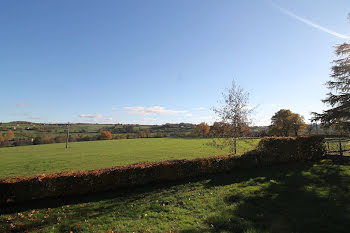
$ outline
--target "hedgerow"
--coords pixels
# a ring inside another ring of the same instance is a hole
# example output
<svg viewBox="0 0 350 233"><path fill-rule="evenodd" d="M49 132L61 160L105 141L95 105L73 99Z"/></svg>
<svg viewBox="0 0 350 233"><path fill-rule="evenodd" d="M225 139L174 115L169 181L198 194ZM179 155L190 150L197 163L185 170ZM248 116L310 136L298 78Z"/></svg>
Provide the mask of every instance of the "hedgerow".
<svg viewBox="0 0 350 233"><path fill-rule="evenodd" d="M259 153L259 164L264 165L279 163L294 161L301 161L317 159L325 155L326 151L324 137L322 136L311 136L309 137L267 137L262 139L259 143L257 149Z"/></svg>
<svg viewBox="0 0 350 233"><path fill-rule="evenodd" d="M222 172L226 172L242 168L253 168L262 166L266 166L294 161L300 161L313 159L317 159L325 154L323 138L319 137L301 137L299 138L266 138L261 140L257 149L246 153L240 156L218 156L189 160L177 160L152 163L144 163L87 171L76 171L26 177L5 178L0 180L0 204L5 204L15 202L19 202L50 197L58 197L76 195L81 195L93 192L99 192L127 188L159 182L163 182L183 179L188 177L192 177Z"/></svg>

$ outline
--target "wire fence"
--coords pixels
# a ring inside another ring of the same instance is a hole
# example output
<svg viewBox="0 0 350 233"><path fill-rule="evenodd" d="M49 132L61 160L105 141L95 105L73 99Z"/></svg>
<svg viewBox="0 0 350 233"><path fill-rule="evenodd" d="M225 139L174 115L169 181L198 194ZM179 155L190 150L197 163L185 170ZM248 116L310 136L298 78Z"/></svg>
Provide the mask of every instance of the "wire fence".
<svg viewBox="0 0 350 233"><path fill-rule="evenodd" d="M337 154L342 156L343 155L350 155L350 139L326 139L326 144L327 152L330 154Z"/></svg>

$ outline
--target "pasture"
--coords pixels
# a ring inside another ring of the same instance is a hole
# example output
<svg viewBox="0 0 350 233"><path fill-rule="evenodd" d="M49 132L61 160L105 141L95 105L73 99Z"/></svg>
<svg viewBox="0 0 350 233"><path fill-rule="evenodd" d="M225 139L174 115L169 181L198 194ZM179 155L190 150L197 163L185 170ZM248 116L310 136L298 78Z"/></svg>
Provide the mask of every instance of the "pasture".
<svg viewBox="0 0 350 233"><path fill-rule="evenodd" d="M339 164L329 160L324 160L316 163L309 162L257 169L245 169L233 171L228 174L218 174L201 178L196 178L165 184L161 184L119 192L100 193L82 197L38 201L0 210L0 232L16 231L21 232L29 231L50 232L201 232L235 232L242 233L275 232L348 232L350 225L350 167L348 163Z"/></svg>
<svg viewBox="0 0 350 233"><path fill-rule="evenodd" d="M146 138L144 139L112 140L100 141L79 142L69 143L69 147L67 150L64 143L4 148L0 148L0 177L25 176L40 174L46 174L56 172L79 170L89 170L136 163L180 159L189 159L227 154L229 150L222 150L206 145L211 139L190 139L168 138ZM259 139L251 139L248 141L239 141L238 148L238 153L243 153L252 149L257 145Z"/></svg>

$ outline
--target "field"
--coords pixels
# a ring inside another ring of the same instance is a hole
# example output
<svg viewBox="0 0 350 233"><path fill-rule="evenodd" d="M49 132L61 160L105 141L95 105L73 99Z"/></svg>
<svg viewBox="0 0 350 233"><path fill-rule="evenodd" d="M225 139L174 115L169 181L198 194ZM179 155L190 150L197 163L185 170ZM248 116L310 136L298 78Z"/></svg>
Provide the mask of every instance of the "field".
<svg viewBox="0 0 350 233"><path fill-rule="evenodd" d="M221 174L174 183L158 185L119 192L112 192L76 198L61 199L38 201L4 209L0 218L0 232L14 231L67 232L205 232L302 232L348 232L350 224L350 165L343 163L343 165L337 164L330 160L324 160L317 163L301 163L269 168L238 170L228 174Z"/></svg>
<svg viewBox="0 0 350 233"><path fill-rule="evenodd" d="M139 139L117 140L100 141L80 142L70 143L67 150L64 143L41 145L0 148L0 177L21 176L25 176L37 174L44 174L56 172L78 170L89 170L149 161L155 161L179 159L188 159L227 154L228 150L221 150L205 145L211 139L188 139L166 138L151 138L147 139ZM239 141L238 150L239 154L254 148L259 141L256 139L252 139L248 142Z"/></svg>

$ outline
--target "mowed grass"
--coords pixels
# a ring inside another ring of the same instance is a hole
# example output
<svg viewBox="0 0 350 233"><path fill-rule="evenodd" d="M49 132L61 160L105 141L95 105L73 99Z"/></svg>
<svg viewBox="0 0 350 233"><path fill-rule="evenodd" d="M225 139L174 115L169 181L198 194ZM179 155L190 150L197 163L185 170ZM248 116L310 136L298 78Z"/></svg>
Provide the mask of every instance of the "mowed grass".
<svg viewBox="0 0 350 233"><path fill-rule="evenodd" d="M222 150L206 145L211 139L188 139L166 138L151 138L149 139L138 139L97 141L69 143L69 147L67 150L64 143L30 146L25 146L6 148L0 148L0 177L25 176L40 174L44 174L56 172L82 170L88 170L129 164L149 161L149 162L166 160L183 159L189 159L227 154L229 150ZM258 139L252 139L248 141L239 141L238 148L238 153L242 153L252 149L258 144Z"/></svg>
<svg viewBox="0 0 350 233"><path fill-rule="evenodd" d="M193 232L235 232L239 233L272 232L280 233L289 232L349 232L350 226L350 164L336 164L330 160L324 160L316 163L308 162L267 168L239 170L226 174L220 174L166 184L158 184L143 188L98 194L82 197L41 201L3 208L0 217L0 232L30 232L34 231L43 232Z"/></svg>

